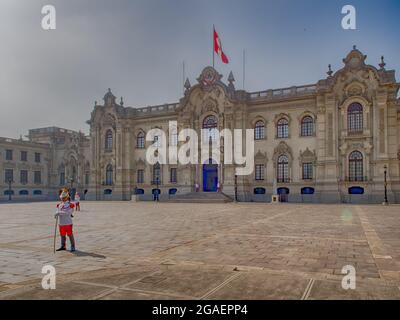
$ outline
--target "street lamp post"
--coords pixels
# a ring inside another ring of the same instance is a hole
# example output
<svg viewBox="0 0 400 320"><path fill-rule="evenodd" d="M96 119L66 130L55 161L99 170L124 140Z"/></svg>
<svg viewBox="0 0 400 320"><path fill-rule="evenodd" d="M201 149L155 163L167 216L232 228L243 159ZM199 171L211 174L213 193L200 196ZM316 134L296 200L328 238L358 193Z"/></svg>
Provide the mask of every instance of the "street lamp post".
<svg viewBox="0 0 400 320"><path fill-rule="evenodd" d="M8 179L8 200L11 201L12 199L11 192L12 194L11 184L12 186L12 179Z"/></svg>
<svg viewBox="0 0 400 320"><path fill-rule="evenodd" d="M157 177L156 180L156 200L158 203L159 199L159 183L160 185L159 177Z"/></svg>
<svg viewBox="0 0 400 320"><path fill-rule="evenodd" d="M234 189L235 195L235 202L238 202L238 191L237 193L238 189L237 191L238 188L237 183L238 177L235 173L234 183L235 183Z"/></svg>
<svg viewBox="0 0 400 320"><path fill-rule="evenodd" d="M388 205L387 190L387 167L388 166L384 165L384 203L382 204L387 205Z"/></svg>
<svg viewBox="0 0 400 320"><path fill-rule="evenodd" d="M74 178L72 177L70 177L70 195L72 200L73 194L72 196L73 188Z"/></svg>

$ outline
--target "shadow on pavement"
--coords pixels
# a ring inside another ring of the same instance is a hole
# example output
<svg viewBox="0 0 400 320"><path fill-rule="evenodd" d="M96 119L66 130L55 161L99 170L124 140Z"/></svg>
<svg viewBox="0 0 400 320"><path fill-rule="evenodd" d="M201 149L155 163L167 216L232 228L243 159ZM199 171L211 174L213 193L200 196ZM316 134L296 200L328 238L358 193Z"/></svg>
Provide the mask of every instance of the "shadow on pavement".
<svg viewBox="0 0 400 320"><path fill-rule="evenodd" d="M105 259L106 257L106 256L94 253L87 252L76 250L73 254L79 257L87 257L100 258Z"/></svg>

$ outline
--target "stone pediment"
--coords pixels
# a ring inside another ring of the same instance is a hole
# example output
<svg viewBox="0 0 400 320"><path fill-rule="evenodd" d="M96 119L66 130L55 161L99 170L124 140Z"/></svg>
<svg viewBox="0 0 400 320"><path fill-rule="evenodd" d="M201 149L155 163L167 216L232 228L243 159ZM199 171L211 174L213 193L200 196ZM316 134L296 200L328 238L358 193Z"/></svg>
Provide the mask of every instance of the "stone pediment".
<svg viewBox="0 0 400 320"><path fill-rule="evenodd" d="M281 141L278 146L274 149L274 158L273 156L274 162L275 162L280 155L287 155L291 157L293 160L293 156L291 148L288 146L286 142L282 141Z"/></svg>
<svg viewBox="0 0 400 320"><path fill-rule="evenodd" d="M356 50L356 46L353 46L353 50L343 59L343 63L345 64L345 69L352 70L357 70L362 68L366 66L365 61L367 57L367 56L362 54L357 48Z"/></svg>
<svg viewBox="0 0 400 320"><path fill-rule="evenodd" d="M315 162L317 157L316 158L316 154L315 150L313 151L309 150L307 147L305 151L300 150L300 158L299 156L300 161L304 162L306 161L310 161Z"/></svg>
<svg viewBox="0 0 400 320"><path fill-rule="evenodd" d="M259 150L255 156L254 159L257 161L264 161L264 162L268 160L266 152L264 153Z"/></svg>
<svg viewBox="0 0 400 320"><path fill-rule="evenodd" d="M146 163L145 165L145 161L142 160L144 159L139 158L141 159L136 160L135 164L137 168L138 167L142 167L141 168L145 167Z"/></svg>

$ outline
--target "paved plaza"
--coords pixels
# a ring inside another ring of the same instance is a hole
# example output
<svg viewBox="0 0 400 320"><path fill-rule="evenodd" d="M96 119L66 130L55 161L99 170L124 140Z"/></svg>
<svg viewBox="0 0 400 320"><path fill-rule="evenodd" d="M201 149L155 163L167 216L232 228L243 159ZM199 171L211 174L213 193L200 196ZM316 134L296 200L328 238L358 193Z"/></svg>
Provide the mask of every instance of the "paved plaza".
<svg viewBox="0 0 400 320"><path fill-rule="evenodd" d="M53 240L55 203L41 203L0 204L0 299L400 299L400 206L314 205L302 205L296 204L276 205L256 203L202 204L153 203L147 202L82 202L82 211L75 214L74 223L78 252L64 252L53 254ZM57 272L57 290L45 290L41 288L42 266L52 264ZM356 271L356 290L342 289L342 267L352 264Z"/></svg>

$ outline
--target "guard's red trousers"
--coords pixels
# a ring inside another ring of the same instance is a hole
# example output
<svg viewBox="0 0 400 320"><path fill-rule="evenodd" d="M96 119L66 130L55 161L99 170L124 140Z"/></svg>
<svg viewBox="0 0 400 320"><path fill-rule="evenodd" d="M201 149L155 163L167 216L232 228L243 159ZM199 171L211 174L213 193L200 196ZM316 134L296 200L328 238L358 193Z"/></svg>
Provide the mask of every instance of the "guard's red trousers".
<svg viewBox="0 0 400 320"><path fill-rule="evenodd" d="M71 224L72 225L67 225L59 226L60 235L63 236L72 236L73 234L73 225Z"/></svg>

